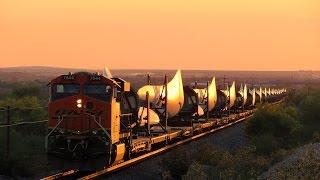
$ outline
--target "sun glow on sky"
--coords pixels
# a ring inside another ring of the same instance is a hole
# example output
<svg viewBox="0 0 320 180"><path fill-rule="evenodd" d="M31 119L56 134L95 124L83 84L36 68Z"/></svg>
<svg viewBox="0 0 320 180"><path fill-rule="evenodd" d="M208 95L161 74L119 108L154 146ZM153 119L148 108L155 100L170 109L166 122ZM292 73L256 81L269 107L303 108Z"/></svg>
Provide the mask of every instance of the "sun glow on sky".
<svg viewBox="0 0 320 180"><path fill-rule="evenodd" d="M32 66L36 65L49 66L92 68L102 68L106 66L111 68L154 69L217 69L258 70L292 70L307 69L320 70L320 0L314 0L152 0L0 0L0 67L13 66Z"/></svg>

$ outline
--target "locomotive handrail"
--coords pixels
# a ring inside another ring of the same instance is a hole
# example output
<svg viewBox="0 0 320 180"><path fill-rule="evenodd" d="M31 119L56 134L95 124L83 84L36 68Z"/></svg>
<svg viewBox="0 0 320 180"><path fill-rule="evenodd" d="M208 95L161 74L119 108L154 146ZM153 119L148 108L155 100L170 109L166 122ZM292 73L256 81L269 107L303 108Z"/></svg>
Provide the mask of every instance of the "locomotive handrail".
<svg viewBox="0 0 320 180"><path fill-rule="evenodd" d="M126 113L124 114L120 114L121 117L130 116L134 115L132 114L134 113Z"/></svg>
<svg viewBox="0 0 320 180"><path fill-rule="evenodd" d="M59 117L59 121L60 120L55 127L51 130L45 138L45 149L47 153L48 145L48 139L51 134L55 131L64 119L64 116L66 115L64 115L60 116ZM60 118L60 117L61 117L61 121Z"/></svg>
<svg viewBox="0 0 320 180"><path fill-rule="evenodd" d="M112 145L111 142L111 136L103 126L98 122L96 118L97 118L96 116L88 113L86 113L87 116L92 117L94 121L102 130L107 136L110 141L109 148L109 165L111 162ZM63 121L65 120L65 116L67 115L61 115L63 116L58 116L58 122L54 128L49 132L45 138L45 149L47 153L48 151L48 139L50 136L58 127L62 122ZM101 118L100 115L99 118Z"/></svg>
<svg viewBox="0 0 320 180"><path fill-rule="evenodd" d="M65 117L71 117L73 116L60 115L62 116L58 116L58 121L57 125L53 128L47 136L47 137L51 135L57 128L61 123L61 122L65 120ZM93 117L94 122L104 131L110 140L111 140L111 136L110 135L104 127L96 120L96 116L92 115L88 113L85 114L91 117ZM47 119L46 121L48 121Z"/></svg>
<svg viewBox="0 0 320 180"><path fill-rule="evenodd" d="M96 120L96 116L88 113L86 113L87 115L93 117L93 119L97 125L101 128L104 133L106 133L107 137L108 135L109 140L111 140L111 136L103 126L97 121Z"/></svg>
<svg viewBox="0 0 320 180"><path fill-rule="evenodd" d="M120 120L120 124L126 128L126 130L130 129L127 127L130 127L131 129L132 124L131 123L131 119L129 118L132 118L133 114L134 113L126 113L124 114L120 114L120 117L127 117L129 120L129 124L127 126L121 121Z"/></svg>
<svg viewBox="0 0 320 180"><path fill-rule="evenodd" d="M109 164L111 164L112 146L111 137L111 136L103 126L96 120L96 116L91 114L86 113L87 115L93 117L93 119L95 122L102 130L108 137L110 141L109 142ZM101 118L101 116L98 117Z"/></svg>

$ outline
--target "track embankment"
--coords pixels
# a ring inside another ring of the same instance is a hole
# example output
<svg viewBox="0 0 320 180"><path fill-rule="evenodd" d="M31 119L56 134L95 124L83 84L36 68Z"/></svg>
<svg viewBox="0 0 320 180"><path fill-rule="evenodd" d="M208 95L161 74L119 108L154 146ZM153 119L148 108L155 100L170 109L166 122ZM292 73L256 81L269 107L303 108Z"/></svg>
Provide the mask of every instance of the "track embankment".
<svg viewBox="0 0 320 180"><path fill-rule="evenodd" d="M201 138L196 141L191 141L191 142L173 149L167 152L149 159L144 160L144 161L121 170L108 175L101 178L104 179L131 179L129 180L136 179L162 179L164 170L163 168L162 161L164 158L169 157L178 152L182 150L184 151L188 151L188 153L202 153L197 151L199 145L204 144L209 144L217 147L218 148L229 150L240 148L248 145L244 130L245 126L245 121L243 121L228 127L220 131L217 131L207 136Z"/></svg>

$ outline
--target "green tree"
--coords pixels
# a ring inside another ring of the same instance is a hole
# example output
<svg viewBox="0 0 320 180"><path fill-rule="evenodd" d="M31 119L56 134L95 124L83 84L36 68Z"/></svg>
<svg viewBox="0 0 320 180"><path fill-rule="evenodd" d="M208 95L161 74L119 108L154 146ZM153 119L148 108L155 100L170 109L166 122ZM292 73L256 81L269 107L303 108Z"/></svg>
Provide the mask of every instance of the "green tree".
<svg viewBox="0 0 320 180"><path fill-rule="evenodd" d="M13 88L12 95L17 98L20 98L28 96L38 96L40 92L40 88L38 86L32 85L21 85L17 87L15 87Z"/></svg>
<svg viewBox="0 0 320 180"><path fill-rule="evenodd" d="M0 107L5 107L10 106L10 111L11 123L27 122L31 122L45 120L47 119L47 109L46 107L42 107L37 97L34 97L27 96L17 99L12 97L8 97L5 99L0 101ZM42 124L29 124L21 126L16 126L15 129L19 132L24 134L24 135L28 134L41 135L45 134L45 128L43 128L47 125L44 123L40 123ZM1 119L5 119L6 117L7 112L5 111L0 112Z"/></svg>
<svg viewBox="0 0 320 180"><path fill-rule="evenodd" d="M311 93L303 99L301 101L299 104L299 109L301 112L301 116L300 118L301 122L304 126L304 130L305 138L309 138L313 136L315 134L320 133L320 112L319 114L320 106L320 91L315 91Z"/></svg>
<svg viewBox="0 0 320 180"><path fill-rule="evenodd" d="M256 147L258 153L265 154L269 154L276 150L280 148L290 148L297 145L297 140L301 132L301 126L298 120L298 113L296 108L292 107L274 106L276 107L264 106L259 109L250 120L246 123L246 133L250 136L253 143Z"/></svg>

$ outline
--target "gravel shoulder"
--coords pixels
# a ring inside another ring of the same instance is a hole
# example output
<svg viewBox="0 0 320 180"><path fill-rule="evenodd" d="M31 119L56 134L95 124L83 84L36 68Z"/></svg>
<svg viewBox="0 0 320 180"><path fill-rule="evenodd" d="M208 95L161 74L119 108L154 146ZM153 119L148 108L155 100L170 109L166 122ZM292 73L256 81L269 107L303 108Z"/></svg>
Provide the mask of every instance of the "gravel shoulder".
<svg viewBox="0 0 320 180"><path fill-rule="evenodd" d="M281 162L277 163L266 172L261 175L258 179L262 180L267 179L273 180L282 179L320 179L320 143L314 143L312 144L308 144L304 146L298 148L293 151L294 152Z"/></svg>

